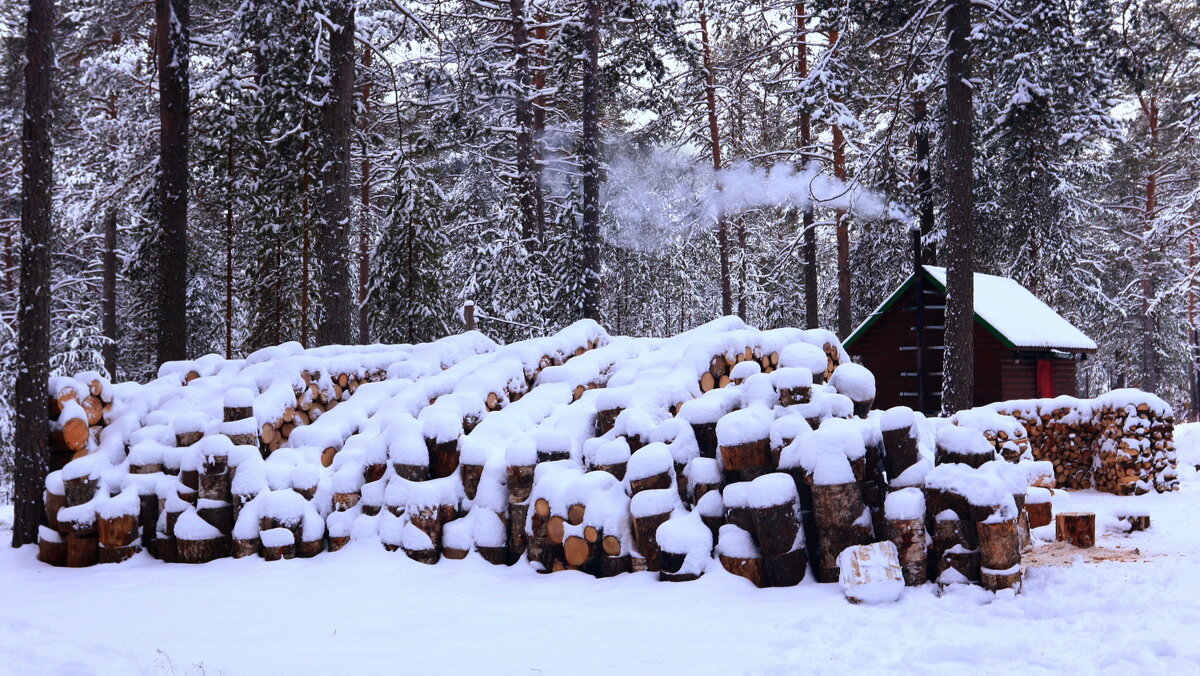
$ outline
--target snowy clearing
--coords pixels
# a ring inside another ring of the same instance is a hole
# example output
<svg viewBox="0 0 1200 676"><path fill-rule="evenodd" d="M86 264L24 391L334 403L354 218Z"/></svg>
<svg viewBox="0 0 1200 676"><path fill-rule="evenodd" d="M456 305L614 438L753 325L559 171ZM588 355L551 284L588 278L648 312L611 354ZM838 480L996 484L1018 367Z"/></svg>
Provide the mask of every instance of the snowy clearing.
<svg viewBox="0 0 1200 676"><path fill-rule="evenodd" d="M277 561L223 559L201 566L167 565L143 553L126 563L81 569L54 568L36 561L37 547L0 548L0 670L6 674L248 674L417 673L582 674L670 669L683 673L861 673L865 672L940 673L1200 673L1200 647L1193 629L1200 625L1200 489L1194 468L1184 466L1181 491L1124 498L1095 492L1054 492L1055 511L1090 510L1097 512L1098 547L1075 559L1072 564L1028 569L1021 595L991 594L977 587L954 588L939 598L933 585L906 589L900 603L884 606L852 606L836 584L815 584L810 576L798 587L759 589L715 565L700 581L665 585L651 572L599 580L575 571L541 576L526 566L494 567L474 555L428 567L364 541L316 558ZM1153 521L1149 532L1120 533L1115 514L1130 507L1147 510ZM11 509L0 510L0 528L9 528ZM1042 540L1054 537L1051 525L1033 531ZM1029 560L1056 549L1043 543Z"/></svg>

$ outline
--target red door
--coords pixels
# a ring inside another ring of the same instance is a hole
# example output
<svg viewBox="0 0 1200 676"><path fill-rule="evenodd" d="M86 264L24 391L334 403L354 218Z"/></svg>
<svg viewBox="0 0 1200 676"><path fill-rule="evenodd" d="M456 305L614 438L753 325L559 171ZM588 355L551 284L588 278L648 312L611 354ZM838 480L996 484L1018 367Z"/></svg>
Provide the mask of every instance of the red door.
<svg viewBox="0 0 1200 676"><path fill-rule="evenodd" d="M1036 364L1037 396L1040 398L1051 398L1055 396L1053 384L1053 361L1048 359L1037 359Z"/></svg>

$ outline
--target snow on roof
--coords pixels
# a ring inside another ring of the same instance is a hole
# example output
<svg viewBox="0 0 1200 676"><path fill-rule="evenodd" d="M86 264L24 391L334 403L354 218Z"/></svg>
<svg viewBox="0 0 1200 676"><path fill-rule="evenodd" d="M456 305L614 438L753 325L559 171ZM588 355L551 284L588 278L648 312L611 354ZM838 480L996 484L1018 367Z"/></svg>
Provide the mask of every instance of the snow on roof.
<svg viewBox="0 0 1200 676"><path fill-rule="evenodd" d="M1054 349L1090 351L1098 349L1096 343L1015 280L1005 277L975 273L974 282L974 309L976 318L992 329L1004 341L1014 348ZM845 342L851 346L870 325L896 301L912 280L911 275L908 280L855 330ZM928 265L923 267L936 284L944 290L946 285L946 268Z"/></svg>
<svg viewBox="0 0 1200 676"><path fill-rule="evenodd" d="M976 273L974 281L975 294L974 303L976 316L988 324L1016 347L1097 350L1097 344L1015 280L1004 277ZM944 288L946 283L946 269L942 267L924 266L927 272Z"/></svg>

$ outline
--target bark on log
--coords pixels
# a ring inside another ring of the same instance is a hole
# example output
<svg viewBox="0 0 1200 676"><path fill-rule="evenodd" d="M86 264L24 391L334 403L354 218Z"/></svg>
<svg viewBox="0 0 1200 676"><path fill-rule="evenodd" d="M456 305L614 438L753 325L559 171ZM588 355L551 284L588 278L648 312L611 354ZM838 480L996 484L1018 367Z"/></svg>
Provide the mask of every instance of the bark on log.
<svg viewBox="0 0 1200 676"><path fill-rule="evenodd" d="M509 504L508 513L507 564L512 564L517 562L526 550L526 534L525 530L529 507L528 503Z"/></svg>
<svg viewBox="0 0 1200 676"><path fill-rule="evenodd" d="M61 538L39 538L39 547L38 560L49 565L60 567L67 565L67 544L65 540Z"/></svg>
<svg viewBox="0 0 1200 676"><path fill-rule="evenodd" d="M225 537L203 540L189 540L181 538L175 538L176 548L176 560L179 563L200 564L231 555L231 540Z"/></svg>
<svg viewBox="0 0 1200 676"><path fill-rule="evenodd" d="M768 587L783 587L794 586L800 583L804 577L808 562L807 550L800 542L791 551L775 555L764 554L762 561Z"/></svg>
<svg viewBox="0 0 1200 676"><path fill-rule="evenodd" d="M128 560L142 550L140 543L135 542L125 546L115 547L108 547L101 544L98 549L98 563L119 563Z"/></svg>
<svg viewBox="0 0 1200 676"><path fill-rule="evenodd" d="M896 545L906 586L919 586L927 581L928 569L926 531L924 519L901 520L893 519L887 521L886 529L888 539Z"/></svg>
<svg viewBox="0 0 1200 676"><path fill-rule="evenodd" d="M989 522L984 522L977 524L981 567L997 571L1010 569L1015 566L1019 566L1021 559L1019 533L1017 518L1003 521Z"/></svg>
<svg viewBox="0 0 1200 676"><path fill-rule="evenodd" d="M1029 527L1034 528L1049 525L1053 520L1052 507L1052 503L1047 501L1039 503L1026 503L1026 510L1029 520Z"/></svg>
<svg viewBox="0 0 1200 676"><path fill-rule="evenodd" d="M510 505L524 503L528 500L533 487L534 465L509 465L507 469L507 484Z"/></svg>
<svg viewBox="0 0 1200 676"><path fill-rule="evenodd" d="M634 535L638 553L646 560L646 569L656 573L660 568L659 556L661 552L657 542L657 530L660 525L668 520L670 516L670 512L633 518Z"/></svg>
<svg viewBox="0 0 1200 676"><path fill-rule="evenodd" d="M232 541L232 554L233 558L243 558L260 554L261 542L256 535L254 538L246 539L240 539L234 538Z"/></svg>
<svg viewBox="0 0 1200 676"><path fill-rule="evenodd" d="M98 518L99 544L104 547L113 548L126 547L138 540L139 533L138 514L130 514L107 518L102 516Z"/></svg>
<svg viewBox="0 0 1200 676"><path fill-rule="evenodd" d="M1096 518L1094 513L1080 512L1064 512L1056 515L1057 540L1061 542L1067 542L1078 548L1089 548L1095 545L1095 532Z"/></svg>
<svg viewBox="0 0 1200 676"><path fill-rule="evenodd" d="M719 555L719 560L723 568L730 573L740 576L750 581L757 587L762 588L767 586L764 564L762 558L736 558Z"/></svg>
<svg viewBox="0 0 1200 676"><path fill-rule="evenodd" d="M459 464L458 440L455 439L440 443L426 439L429 450L429 465L431 478L443 478L451 475Z"/></svg>
<svg viewBox="0 0 1200 676"><path fill-rule="evenodd" d="M631 497L645 490L664 489L671 487L672 478L669 471L665 471L646 477L629 481L629 489Z"/></svg>
<svg viewBox="0 0 1200 676"><path fill-rule="evenodd" d="M764 558L774 555L781 555L792 551L800 532L801 526L796 500L789 500L783 504L760 508L751 508L753 527L752 532Z"/></svg>
<svg viewBox="0 0 1200 676"><path fill-rule="evenodd" d="M815 521L818 529L838 527L848 527L861 517L865 508L858 482L827 485L812 485L811 490Z"/></svg>

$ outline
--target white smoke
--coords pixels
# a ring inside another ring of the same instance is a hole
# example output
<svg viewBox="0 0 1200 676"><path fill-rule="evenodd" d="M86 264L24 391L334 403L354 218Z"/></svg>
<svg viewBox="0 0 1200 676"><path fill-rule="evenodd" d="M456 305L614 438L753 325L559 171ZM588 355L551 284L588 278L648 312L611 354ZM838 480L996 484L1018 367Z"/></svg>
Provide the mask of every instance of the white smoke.
<svg viewBox="0 0 1200 676"><path fill-rule="evenodd" d="M612 228L607 234L609 241L624 248L653 251L678 238L688 238L698 230L711 228L721 216L733 216L766 207L818 208L837 209L865 220L889 219L907 222L912 220L907 210L858 182L847 182L827 174L816 161L798 171L788 164L778 164L768 169L739 162L719 172L692 157L668 150L657 150L646 155L625 159L610 165L605 188L606 208L611 216Z"/></svg>

